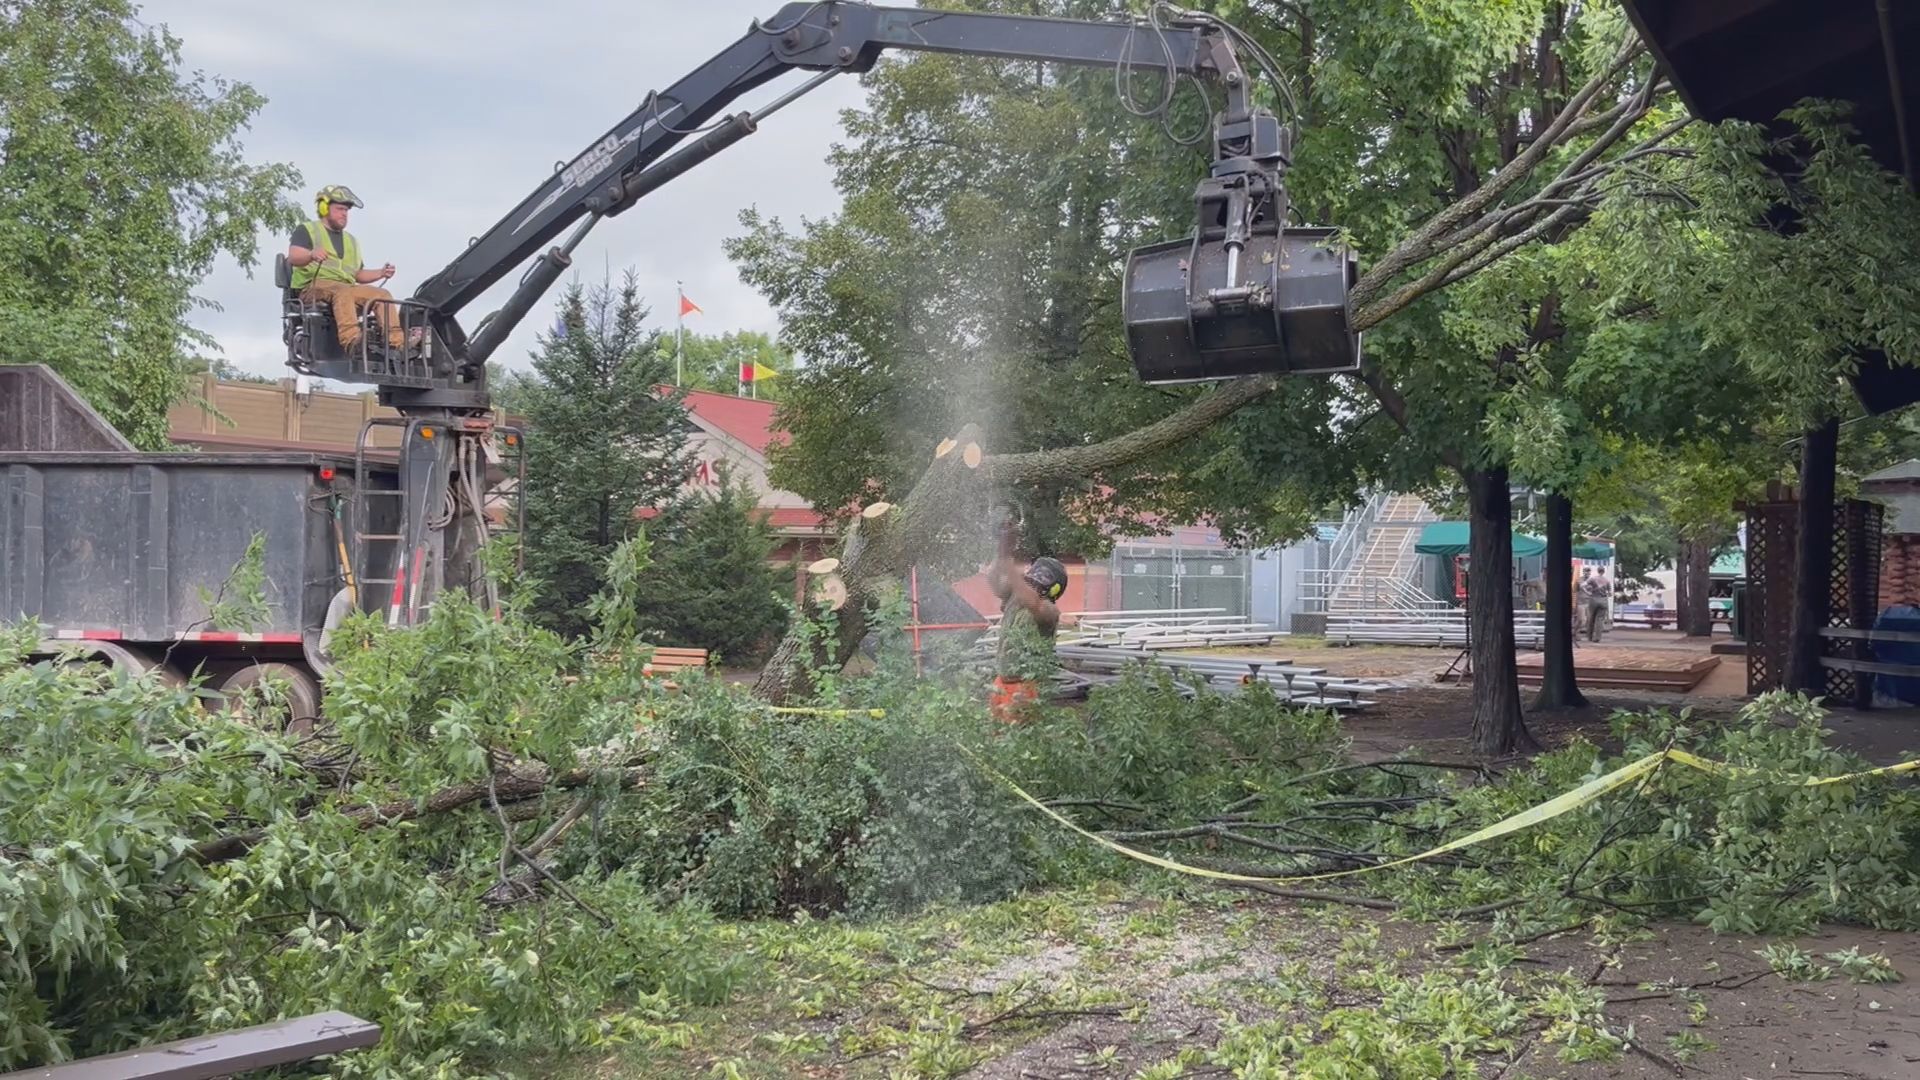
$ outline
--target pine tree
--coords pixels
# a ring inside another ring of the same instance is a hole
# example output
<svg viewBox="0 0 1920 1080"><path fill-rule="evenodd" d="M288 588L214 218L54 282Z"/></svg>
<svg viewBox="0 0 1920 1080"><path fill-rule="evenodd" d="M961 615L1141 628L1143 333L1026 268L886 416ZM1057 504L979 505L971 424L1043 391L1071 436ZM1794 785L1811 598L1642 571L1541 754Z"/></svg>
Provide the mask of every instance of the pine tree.
<svg viewBox="0 0 1920 1080"><path fill-rule="evenodd" d="M693 502L673 526L657 534L647 585L641 590L642 624L656 641L677 646L704 647L733 662L763 656L786 625L788 611L781 598L790 591L790 577L768 562L776 541L757 509L757 499L749 487L723 475L720 491Z"/></svg>
<svg viewBox="0 0 1920 1080"><path fill-rule="evenodd" d="M539 336L540 349L532 361L536 378L521 389L528 422L527 569L540 591L535 610L546 624L568 635L584 630L585 601L601 588L605 556L642 527L641 511L669 508L681 489L689 468L688 434L691 428L680 394L661 389L670 385L673 359L660 331L646 327L648 310L639 298L636 276L629 270L617 288L608 281L588 289L575 283L562 297L555 331Z"/></svg>

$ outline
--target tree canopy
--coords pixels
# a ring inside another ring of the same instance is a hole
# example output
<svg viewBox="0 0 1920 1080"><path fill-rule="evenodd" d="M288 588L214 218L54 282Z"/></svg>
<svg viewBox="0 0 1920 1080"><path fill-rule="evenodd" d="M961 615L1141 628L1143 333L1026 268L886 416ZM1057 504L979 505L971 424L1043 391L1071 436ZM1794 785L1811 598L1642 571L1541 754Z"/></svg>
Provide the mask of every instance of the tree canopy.
<svg viewBox="0 0 1920 1080"><path fill-rule="evenodd" d="M260 228L289 224L298 216L285 194L300 178L290 165L249 163L238 138L265 100L249 86L182 70L178 39L136 20L137 7L127 0L8 0L0 3L0 266L0 362L50 364L137 446L165 449L167 408L181 395L196 350L214 343L188 325L189 314L201 304L192 291L224 253L251 267Z"/></svg>
<svg viewBox="0 0 1920 1080"><path fill-rule="evenodd" d="M745 365L758 364L777 372L777 376L762 378L751 390L753 396L763 400L783 401L793 368L793 355L777 343L772 335L757 331L731 331L713 335L685 332L678 344L681 354L680 372L681 384L687 388L724 393L738 393L741 389L740 372Z"/></svg>

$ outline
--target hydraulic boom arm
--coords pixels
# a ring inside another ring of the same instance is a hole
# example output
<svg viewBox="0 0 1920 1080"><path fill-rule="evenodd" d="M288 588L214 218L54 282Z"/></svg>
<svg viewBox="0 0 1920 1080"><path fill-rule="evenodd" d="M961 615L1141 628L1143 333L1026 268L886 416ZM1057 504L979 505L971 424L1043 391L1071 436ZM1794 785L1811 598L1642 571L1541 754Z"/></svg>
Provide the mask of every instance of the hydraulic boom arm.
<svg viewBox="0 0 1920 1080"><path fill-rule="evenodd" d="M1248 84L1224 25L1204 16L1176 17L1164 23L1102 22L884 7L843 0L789 3L768 23L756 23L743 38L662 92L650 93L633 113L568 163L414 293L414 300L431 309L438 334L464 372L475 372L569 265L571 252L594 222L630 208L639 198L754 131L757 122L840 71L868 71L885 49L904 49L1012 59L1121 67L1213 79L1225 86L1226 105L1215 126L1216 160L1259 158L1268 172L1284 167L1284 137L1275 118L1251 110ZM542 253L511 298L467 339L452 317L477 296L576 222L582 224L564 244ZM753 115L744 111L713 121L733 100L793 68L823 73Z"/></svg>
<svg viewBox="0 0 1920 1080"><path fill-rule="evenodd" d="M1136 70L1215 81L1225 103L1211 119L1212 163L1195 190L1195 226L1189 237L1137 249L1127 258L1122 309L1135 370L1145 382L1172 383L1271 373L1351 371L1360 355L1347 305L1357 266L1332 229L1289 225L1284 175L1290 162L1291 133L1271 112L1255 107L1237 44L1279 85L1273 61L1256 43L1211 15L1181 11L1157 0L1147 21L1101 22L884 7L843 0L794 3L664 91L649 94L631 115L571 160L399 307L405 330L431 329L418 352L370 348L364 328L358 349L331 348L336 329L323 306L306 303L279 276L290 365L305 372L375 384L401 417L372 423L402 427L394 487L371 487L363 452L355 458L353 580L382 588L365 594L368 608L385 592L389 623L410 626L443 585L489 581L474 558L488 531L495 442L484 364L564 273L588 229L753 132L760 121L841 71L868 71L887 48L1112 67L1117 77ZM532 261L507 300L468 336L454 316L529 257ZM754 113L721 114L734 100L793 68L818 73Z"/></svg>

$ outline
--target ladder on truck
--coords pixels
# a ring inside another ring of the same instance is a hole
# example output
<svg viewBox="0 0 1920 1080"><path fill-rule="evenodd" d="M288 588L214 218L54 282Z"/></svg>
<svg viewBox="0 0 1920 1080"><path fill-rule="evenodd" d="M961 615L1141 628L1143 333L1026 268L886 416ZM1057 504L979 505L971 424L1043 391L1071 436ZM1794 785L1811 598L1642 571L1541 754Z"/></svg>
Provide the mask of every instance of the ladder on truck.
<svg viewBox="0 0 1920 1080"><path fill-rule="evenodd" d="M368 419L356 440L349 520L352 543L348 555L362 610L384 614L390 626L412 626L425 617L442 588L463 587L491 608L498 609L497 589L479 558L488 542L505 532L525 532L525 432L487 417L419 415ZM370 463L374 432L382 428L400 429L392 469Z"/></svg>

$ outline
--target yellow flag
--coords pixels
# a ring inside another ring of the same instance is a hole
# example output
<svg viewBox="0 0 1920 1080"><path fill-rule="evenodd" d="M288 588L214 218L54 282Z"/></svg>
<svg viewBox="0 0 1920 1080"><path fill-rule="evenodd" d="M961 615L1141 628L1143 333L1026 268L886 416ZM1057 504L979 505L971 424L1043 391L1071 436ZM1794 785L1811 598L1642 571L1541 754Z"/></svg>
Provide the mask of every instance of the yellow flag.
<svg viewBox="0 0 1920 1080"><path fill-rule="evenodd" d="M774 369L755 361L752 366L752 381L757 382L776 377L779 373Z"/></svg>

